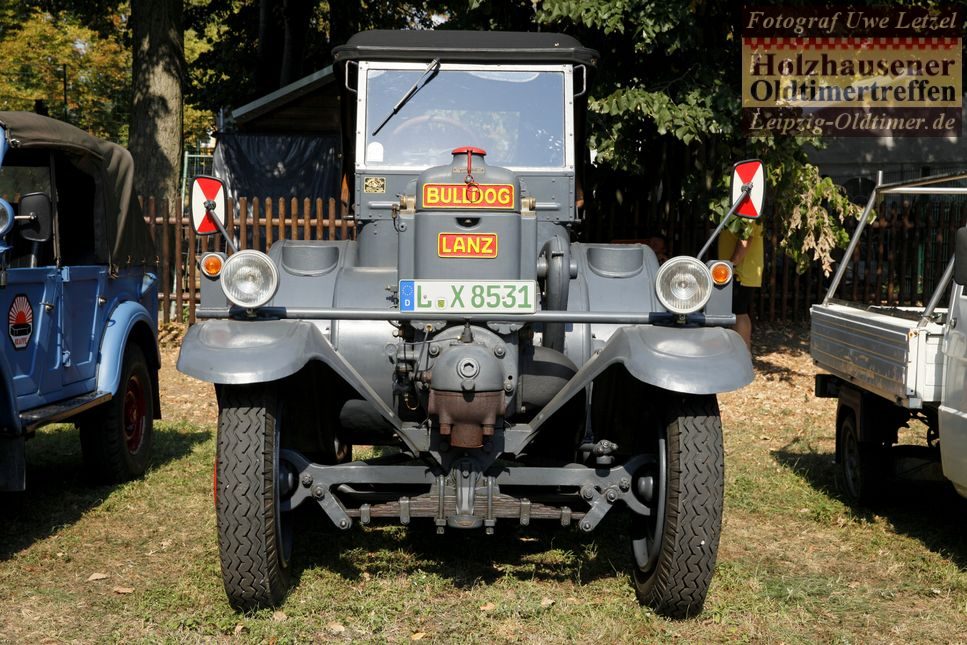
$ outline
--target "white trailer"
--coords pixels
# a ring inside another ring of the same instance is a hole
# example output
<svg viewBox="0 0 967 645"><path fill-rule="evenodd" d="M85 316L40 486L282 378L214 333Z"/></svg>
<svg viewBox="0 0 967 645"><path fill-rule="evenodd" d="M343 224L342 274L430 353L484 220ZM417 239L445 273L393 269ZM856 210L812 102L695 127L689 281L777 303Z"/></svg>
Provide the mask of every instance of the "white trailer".
<svg viewBox="0 0 967 645"><path fill-rule="evenodd" d="M810 353L815 363L827 373L816 376L816 396L838 398L836 417L836 461L840 465L847 494L860 501L869 501L883 490L883 481L897 472L897 454L911 455L910 450L898 451L898 431L912 419L921 419L927 426L927 446L915 452L917 458L940 462L943 476L951 482L960 495L967 497L967 355L967 321L962 322L967 314L967 227L957 230L956 251L928 303L923 308L866 306L837 300L835 295L849 262L840 263L822 303L811 307ZM932 194L967 195L967 188L949 184L967 179L967 172L883 185L881 173L844 257L852 258L877 199L885 194ZM949 308L938 306L947 297Z"/></svg>

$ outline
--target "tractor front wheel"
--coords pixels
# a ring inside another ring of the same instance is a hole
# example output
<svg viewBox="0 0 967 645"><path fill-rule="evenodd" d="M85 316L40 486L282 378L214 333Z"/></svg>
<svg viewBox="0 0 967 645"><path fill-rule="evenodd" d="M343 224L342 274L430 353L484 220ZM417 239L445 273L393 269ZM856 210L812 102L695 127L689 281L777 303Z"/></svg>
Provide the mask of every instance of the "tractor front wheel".
<svg viewBox="0 0 967 645"><path fill-rule="evenodd" d="M238 386L223 386L219 394L219 414L216 475L216 511L223 582L231 607L243 611L279 605L289 590L290 559L293 533L289 513L281 512L282 500L293 487L294 477L279 457L280 439L285 407L274 383Z"/></svg>
<svg viewBox="0 0 967 645"><path fill-rule="evenodd" d="M665 416L649 446L639 446L640 451L657 455L654 465L637 474L636 490L644 492L647 499L641 500L652 508L651 516L635 516L632 521L632 578L638 600L666 617L683 618L699 614L702 610L716 561L722 515L724 480L724 455L719 410L715 396L673 395Z"/></svg>

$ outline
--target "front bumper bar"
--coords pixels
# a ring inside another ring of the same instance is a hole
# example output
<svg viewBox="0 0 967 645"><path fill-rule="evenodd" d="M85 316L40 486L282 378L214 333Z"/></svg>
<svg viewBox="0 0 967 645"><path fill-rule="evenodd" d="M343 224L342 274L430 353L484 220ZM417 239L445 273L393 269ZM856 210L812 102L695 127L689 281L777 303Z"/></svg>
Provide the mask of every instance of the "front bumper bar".
<svg viewBox="0 0 967 645"><path fill-rule="evenodd" d="M627 312L557 311L543 310L527 314L462 313L420 312L405 312L393 309L313 308L278 307L267 306L256 310L249 310L233 307L229 310L199 309L196 314L201 318L222 318L253 319L257 318L315 320L449 321L482 323L493 322L527 323L670 324L681 322L682 316L668 312ZM684 315L684 324L706 326L731 326L735 324L735 314L712 315L697 312Z"/></svg>

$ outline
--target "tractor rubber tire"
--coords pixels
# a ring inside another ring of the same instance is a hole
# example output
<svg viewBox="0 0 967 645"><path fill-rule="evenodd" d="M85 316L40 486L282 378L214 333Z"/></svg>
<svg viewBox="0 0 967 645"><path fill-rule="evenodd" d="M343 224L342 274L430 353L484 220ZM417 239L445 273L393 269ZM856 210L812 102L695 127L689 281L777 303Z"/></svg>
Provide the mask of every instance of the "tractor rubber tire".
<svg viewBox="0 0 967 645"><path fill-rule="evenodd" d="M665 454L658 457L665 475L658 478L655 498L662 500L654 506L663 517L635 517L632 523L632 578L638 601L661 615L672 618L684 618L696 615L702 611L716 561L721 526L724 484L724 453L719 409L715 395L698 396L674 394L675 400L666 406L666 422L658 446ZM643 566L635 541L645 539L654 550L647 566Z"/></svg>
<svg viewBox="0 0 967 645"><path fill-rule="evenodd" d="M219 413L216 468L216 512L223 583L231 607L240 611L276 606L285 598L290 586L288 554L291 550L291 526L288 535L283 532L279 494L279 448L282 407L274 383L237 386L223 386L219 394Z"/></svg>
<svg viewBox="0 0 967 645"><path fill-rule="evenodd" d="M78 424L84 463L90 477L95 481L106 484L116 484L142 475L146 470L150 459L153 440L154 396L154 383L142 350L135 343L129 343L125 348L118 392L110 401L88 412L78 420Z"/></svg>

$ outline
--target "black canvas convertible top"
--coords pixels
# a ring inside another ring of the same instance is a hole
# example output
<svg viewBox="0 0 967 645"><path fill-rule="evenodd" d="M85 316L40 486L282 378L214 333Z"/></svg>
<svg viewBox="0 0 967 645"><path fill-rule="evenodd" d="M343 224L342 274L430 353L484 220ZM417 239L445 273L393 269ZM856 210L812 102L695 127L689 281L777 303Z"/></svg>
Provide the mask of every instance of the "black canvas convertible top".
<svg viewBox="0 0 967 645"><path fill-rule="evenodd" d="M92 226L95 230L98 248L92 250L99 261L113 266L154 264L158 261L153 242L134 189L134 165L130 152L122 146L99 139L69 124L50 118L27 112L0 112L0 123L5 129L8 143L13 153L17 150L57 150L65 152L73 164L93 177L96 185ZM70 203L70 195L60 195L60 203ZM70 211L58 213L60 217L69 216Z"/></svg>
<svg viewBox="0 0 967 645"><path fill-rule="evenodd" d="M583 47L574 37L557 33L533 32L499 32L443 30L371 30L356 34L344 45L334 48L334 57L337 62L353 60L411 60L428 61L438 57L443 61L528 62L550 62L595 65L598 58L598 51Z"/></svg>

